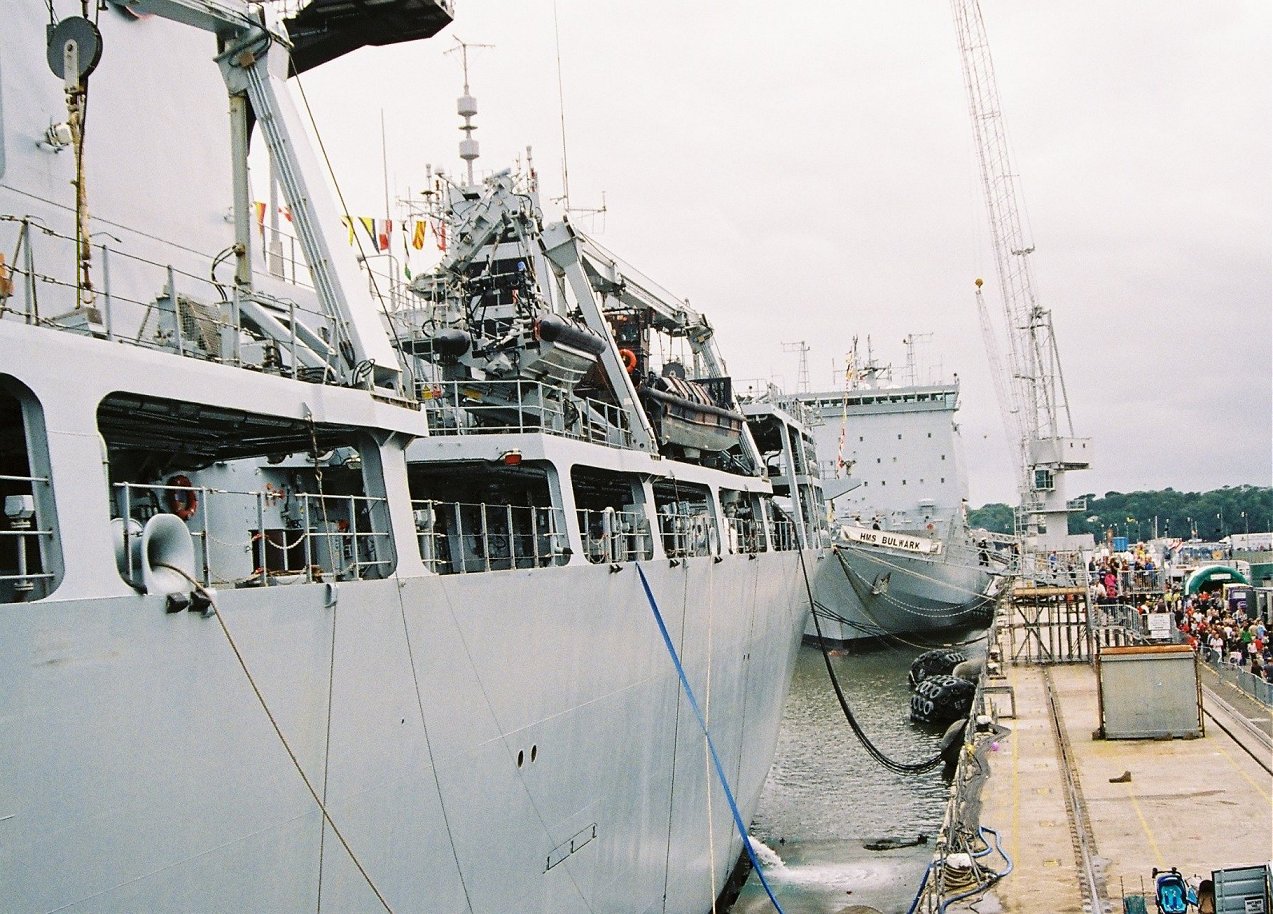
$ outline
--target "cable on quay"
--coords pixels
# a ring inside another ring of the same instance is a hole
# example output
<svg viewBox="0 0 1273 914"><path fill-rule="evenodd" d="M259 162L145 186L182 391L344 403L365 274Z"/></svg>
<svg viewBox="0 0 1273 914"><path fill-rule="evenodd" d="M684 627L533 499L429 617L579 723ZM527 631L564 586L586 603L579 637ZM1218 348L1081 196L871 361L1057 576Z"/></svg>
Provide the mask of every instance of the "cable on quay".
<svg viewBox="0 0 1273 914"><path fill-rule="evenodd" d="M1001 871L988 870L986 878L977 881L975 885L940 902L937 909L940 914L945 914L950 904L972 897L985 891L1014 871L1014 862L1002 848L1000 832L990 826L978 825L978 836L985 846L981 851L975 852L970 855L975 858L983 857L994 851L1002 857L1007 867ZM905 914L917 914L929 878L939 863L935 860L930 862L921 879L919 888L908 909ZM990 832L994 837L993 845L985 839L985 832Z"/></svg>

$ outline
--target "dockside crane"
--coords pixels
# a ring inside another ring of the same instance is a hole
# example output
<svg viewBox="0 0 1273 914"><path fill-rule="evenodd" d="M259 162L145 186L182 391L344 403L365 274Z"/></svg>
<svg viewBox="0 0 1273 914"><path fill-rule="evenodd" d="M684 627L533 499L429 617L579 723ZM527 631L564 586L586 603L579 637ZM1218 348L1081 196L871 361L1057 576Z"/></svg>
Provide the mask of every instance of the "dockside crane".
<svg viewBox="0 0 1273 914"><path fill-rule="evenodd" d="M1083 544L1068 535L1068 516L1086 506L1066 498L1065 473L1090 467L1091 439L1075 437L1050 310L1038 303L1031 275L1030 258L1036 248L1026 234L1018 201L1018 176L1011 169L1002 112L988 40L978 0L951 0L994 251L1007 347L1001 347L977 285L978 306L988 354L1008 429L1016 434L1019 501L1015 524L1025 575L1048 567L1039 557L1055 551L1071 551ZM1007 377L997 363L1000 349L1008 353Z"/></svg>

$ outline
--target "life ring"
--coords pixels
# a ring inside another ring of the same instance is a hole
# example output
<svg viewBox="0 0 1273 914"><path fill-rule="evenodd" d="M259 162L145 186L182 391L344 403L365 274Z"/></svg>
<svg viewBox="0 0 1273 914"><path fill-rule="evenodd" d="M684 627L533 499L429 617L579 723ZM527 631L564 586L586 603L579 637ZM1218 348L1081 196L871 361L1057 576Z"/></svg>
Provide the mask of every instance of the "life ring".
<svg viewBox="0 0 1273 914"><path fill-rule="evenodd" d="M198 496L190 479L184 475L175 475L166 481L167 486L172 487L168 495L168 506L170 512L183 520L187 520L196 513L198 506Z"/></svg>
<svg viewBox="0 0 1273 914"><path fill-rule="evenodd" d="M630 374L637 368L637 358L634 352L629 349L623 348L618 350L626 372Z"/></svg>

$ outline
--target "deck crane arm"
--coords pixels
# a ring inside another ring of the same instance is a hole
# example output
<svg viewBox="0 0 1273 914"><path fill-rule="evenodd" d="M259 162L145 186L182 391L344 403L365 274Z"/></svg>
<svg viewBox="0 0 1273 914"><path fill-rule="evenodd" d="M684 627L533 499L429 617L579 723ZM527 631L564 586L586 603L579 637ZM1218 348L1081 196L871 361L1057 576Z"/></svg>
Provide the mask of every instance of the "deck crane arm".
<svg viewBox="0 0 1273 914"><path fill-rule="evenodd" d="M1018 442L1025 439L1015 398L1009 391L1002 364L999 342L990 312L982 292L983 279L977 278L975 296L981 330L987 358L987 365L991 374L996 401L1000 409L1005 433L1009 442ZM1024 488L1024 463L1018 459L1016 469L1018 490Z"/></svg>
<svg viewBox="0 0 1273 914"><path fill-rule="evenodd" d="M246 166L248 136L247 105L251 108L268 148L321 305L336 330L335 350L341 354L345 379L353 379L359 367L370 365L373 384L393 387L401 377L399 363L365 279L351 257L334 255L328 227L340 224L340 214L326 189L315 178L323 173L306 138L304 124L284 85L288 76L291 42L273 7L236 0L128 0L123 7L138 15L151 14L215 33L223 51L216 57L230 93L232 150L234 158L234 207L238 265L235 282L244 289L251 285L250 255L252 228L251 205ZM262 323L269 324L268 315L262 313Z"/></svg>
<svg viewBox="0 0 1273 914"><path fill-rule="evenodd" d="M686 337L693 353L708 376L725 376L727 370L715 346L714 331L706 317L689 305L656 288L654 283L645 280L638 271L626 265L588 236L580 233L580 249L583 263L594 285L620 305L647 310L652 315L657 329Z"/></svg>

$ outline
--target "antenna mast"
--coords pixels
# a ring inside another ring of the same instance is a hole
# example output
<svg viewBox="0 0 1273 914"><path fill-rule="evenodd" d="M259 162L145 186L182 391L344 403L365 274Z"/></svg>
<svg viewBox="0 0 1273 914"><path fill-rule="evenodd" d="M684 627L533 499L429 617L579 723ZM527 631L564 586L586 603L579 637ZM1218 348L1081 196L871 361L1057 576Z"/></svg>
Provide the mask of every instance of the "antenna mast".
<svg viewBox="0 0 1273 914"><path fill-rule="evenodd" d="M560 128L561 126L562 196L553 200L562 204L563 211L568 214L577 212L593 215L604 215L607 210L604 190L602 194L602 200L600 208L573 208L570 201L566 130L564 110L564 94L562 74L561 47L558 19L558 9L556 0L553 1L553 13L559 104Z"/></svg>
<svg viewBox="0 0 1273 914"><path fill-rule="evenodd" d="M810 382L807 357L810 347L802 340L797 342L782 343L783 352L799 352L799 363L797 387L797 393L810 393Z"/></svg>
<svg viewBox="0 0 1273 914"><path fill-rule="evenodd" d="M918 334L910 332L902 341L906 349L906 370L907 382L911 387L919 384L915 351L917 343L924 339L932 338L933 333Z"/></svg>
<svg viewBox="0 0 1273 914"><path fill-rule="evenodd" d="M466 162L467 174L467 183L470 187L474 183L473 163L479 156L479 144L472 136L472 132L477 129L472 120L477 114L476 99L470 94L467 54L469 48L491 48L495 45L467 43L456 37L457 46L444 53L453 53L458 50L461 56L464 83L463 94L457 101L457 113L465 119L460 128L464 136L459 145L460 158Z"/></svg>

